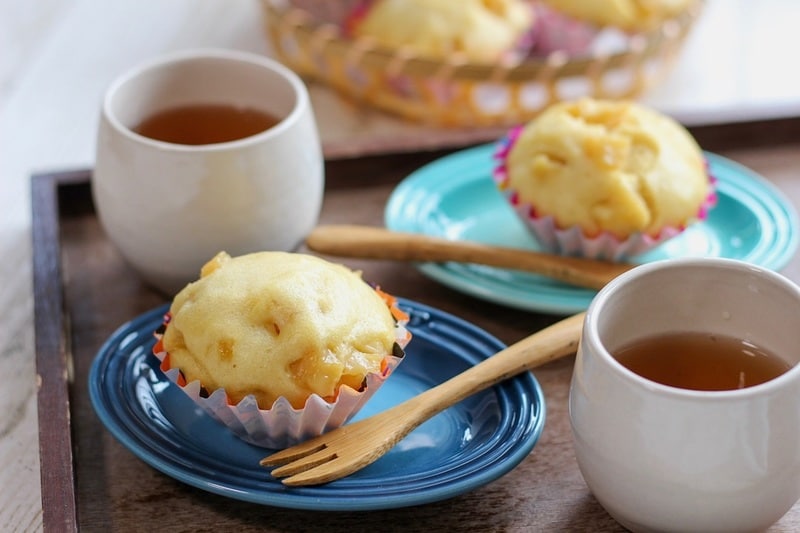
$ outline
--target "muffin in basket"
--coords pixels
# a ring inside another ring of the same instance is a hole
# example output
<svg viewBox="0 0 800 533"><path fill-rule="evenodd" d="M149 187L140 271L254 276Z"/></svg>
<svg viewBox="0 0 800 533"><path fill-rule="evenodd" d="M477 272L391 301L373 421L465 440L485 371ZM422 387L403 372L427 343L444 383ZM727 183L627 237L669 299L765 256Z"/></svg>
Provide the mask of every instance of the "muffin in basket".
<svg viewBox="0 0 800 533"><path fill-rule="evenodd" d="M695 0L612 0L599 2L594 0L539 0L539 2L562 14L598 27L611 26L633 33L652 29L665 20L676 16L691 6Z"/></svg>
<svg viewBox="0 0 800 533"><path fill-rule="evenodd" d="M347 33L356 38L368 38L381 45L394 49L407 48L422 56L434 59L445 59L459 53L467 60L477 62L491 62L511 58L514 54L527 49L527 38L533 22L533 13L530 3L524 0L495 0L490 2L482 0L374 0L363 3L353 11L346 24Z"/></svg>
<svg viewBox="0 0 800 533"><path fill-rule="evenodd" d="M614 0L606 1L584 0L536 0L535 5L536 23L534 28L535 40L532 52L538 55L545 55L554 51L562 51L572 55L578 55L586 52L604 28L630 35L655 30L668 19L675 18L695 4L697 0Z"/></svg>
<svg viewBox="0 0 800 533"><path fill-rule="evenodd" d="M222 251L202 268L200 279L188 285L174 297L154 350L168 376L205 410L247 442L270 448L285 447L338 426L352 417L400 363L410 335L404 326L407 319L392 297L364 282L359 273L310 255L281 252L260 252L232 258Z"/></svg>
<svg viewBox="0 0 800 533"><path fill-rule="evenodd" d="M584 99L554 104L523 127L515 128L499 143L496 153L495 182L544 249L557 253L612 260L620 260L642 253L679 234L695 221L704 219L715 202L714 180L710 177L701 149L688 131L668 116L631 101Z"/></svg>

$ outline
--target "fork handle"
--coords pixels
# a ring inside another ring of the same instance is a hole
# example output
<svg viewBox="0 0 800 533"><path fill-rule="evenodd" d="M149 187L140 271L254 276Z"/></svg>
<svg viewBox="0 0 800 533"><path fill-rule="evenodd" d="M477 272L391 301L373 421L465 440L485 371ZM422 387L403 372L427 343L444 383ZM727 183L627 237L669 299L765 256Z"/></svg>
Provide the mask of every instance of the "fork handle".
<svg viewBox="0 0 800 533"><path fill-rule="evenodd" d="M473 242L452 240L419 234L393 231L376 227L352 225L323 225L316 228L307 236L306 243L311 250L336 256L407 261L451 261L486 265L532 272L574 285L598 289L618 275L631 268L630 264L563 256L520 249L494 246Z"/></svg>
<svg viewBox="0 0 800 533"><path fill-rule="evenodd" d="M406 402L403 409L396 414L402 418L404 412L409 414L407 422L411 428L469 396L516 375L559 358L576 352L580 338L585 313L579 313L560 321L525 338L439 385L426 391Z"/></svg>

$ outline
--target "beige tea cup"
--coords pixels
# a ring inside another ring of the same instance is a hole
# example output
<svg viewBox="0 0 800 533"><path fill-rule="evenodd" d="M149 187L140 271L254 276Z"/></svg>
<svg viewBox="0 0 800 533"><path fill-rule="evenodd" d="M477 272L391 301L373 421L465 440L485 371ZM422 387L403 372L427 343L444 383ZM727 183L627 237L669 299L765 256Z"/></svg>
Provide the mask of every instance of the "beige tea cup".
<svg viewBox="0 0 800 533"><path fill-rule="evenodd" d="M190 50L162 57L135 67L114 81L105 94L97 138L96 162L92 180L93 197L102 227L125 259L147 283L171 295L198 277L201 266L222 249L233 255L262 250L293 250L318 222L324 187L324 164L319 137L307 89L297 75L274 60L253 54L229 50ZM162 111L199 104L256 110L275 118L278 123L260 132L230 141L207 144L185 144L146 137L133 130L145 119Z"/></svg>
<svg viewBox="0 0 800 533"><path fill-rule="evenodd" d="M761 531L780 519L800 497L800 364L800 288L775 272L739 261L724 259L697 258L668 260L639 266L613 280L593 298L587 313L570 389L569 408L576 458L587 485L602 506L621 524L632 531ZM616 359L622 347L640 338L677 333L695 333L740 339L748 346L757 346L785 360L787 371L759 385L728 390L694 390L657 383L630 370Z"/></svg>

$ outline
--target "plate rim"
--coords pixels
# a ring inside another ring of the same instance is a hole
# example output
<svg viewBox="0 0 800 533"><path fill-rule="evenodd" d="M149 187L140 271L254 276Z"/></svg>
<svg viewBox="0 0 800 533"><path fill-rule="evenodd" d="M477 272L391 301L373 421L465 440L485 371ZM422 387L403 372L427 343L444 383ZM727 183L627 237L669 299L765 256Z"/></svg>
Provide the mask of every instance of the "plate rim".
<svg viewBox="0 0 800 533"><path fill-rule="evenodd" d="M481 468L466 477L414 491L410 494L402 492L392 495L381 494L377 497L346 495L360 488L351 486L353 477L340 480L339 492L327 497L323 494L326 486L306 487L299 491L282 485L263 470L265 481L275 483L280 492L266 492L256 493L248 486L209 480L205 475L192 473L167 456L160 453L154 439L136 433L127 425L136 424L129 413L137 407L125 404L124 409L128 417L123 420L105 404L103 384L110 378L103 374L127 337L137 347L143 346L144 326L160 319L170 305L164 304L143 313L119 326L104 342L92 361L88 377L89 396L93 409L107 431L125 448L154 469L183 483L214 494L252 503L284 508L330 511L362 511L391 509L440 501L471 491L508 473L529 455L541 436L546 420L546 402L540 383L530 371L488 389L501 388L502 393L493 393L507 399L500 402L500 409L508 409L503 403L512 402L514 409L505 411L493 430L493 436L502 428L505 419L514 418L518 422L512 429L515 434L520 433L520 438L499 444L492 439L491 448L478 448L482 452L468 462L482 464L488 451L496 450L497 458L490 463L488 468ZM407 310L466 326L475 335L474 339L491 343L491 349L500 349L506 345L482 328L450 313L408 299L398 298L399 304ZM486 353L473 349L472 358L483 359L492 355L487 344ZM469 365L475 363L457 353L452 354ZM525 423L519 423L518 416L524 411L527 415Z"/></svg>
<svg viewBox="0 0 800 533"><path fill-rule="evenodd" d="M414 266L426 276L453 289L483 300L521 310L563 315L584 311L596 292L590 289L572 288L560 294L551 294L557 287L542 286L537 291L525 290L499 295L492 291L493 279L481 277L476 269L452 263L418 262ZM390 194L384 212L384 225L391 230L432 234L420 225L420 219L413 217L420 211L409 207L432 194L419 188L419 182L424 183L443 170L451 170L441 180L449 186L444 189L457 188L459 183L458 170L464 167L473 167L476 159L483 159L491 170L491 156L496 148L496 143L486 143L448 154L418 168L402 179ZM776 226L784 227L785 231L777 233L782 239L769 245L776 251L757 263L766 268L778 271L785 267L794 255L800 243L800 223L797 212L786 195L771 182L751 169L737 162L715 153L703 151L711 167L735 174L737 180L744 180L757 186L759 191L764 193L760 200L766 199L771 206L778 207L778 213L768 210ZM725 178L719 181L726 186L734 186L733 182ZM471 183L479 179L473 172L467 181ZM480 267L495 271L507 270L494 267ZM440 189L435 194L446 196ZM492 178L489 170L486 178ZM469 280L478 278L477 282Z"/></svg>

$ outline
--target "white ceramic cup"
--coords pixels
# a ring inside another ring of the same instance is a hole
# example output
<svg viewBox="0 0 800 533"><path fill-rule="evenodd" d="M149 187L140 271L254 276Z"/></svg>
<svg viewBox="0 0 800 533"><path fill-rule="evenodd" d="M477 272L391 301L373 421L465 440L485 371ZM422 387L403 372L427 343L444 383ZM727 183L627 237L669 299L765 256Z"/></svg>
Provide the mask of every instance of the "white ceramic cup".
<svg viewBox="0 0 800 533"><path fill-rule="evenodd" d="M95 168L92 181L93 195L101 225L126 260L147 283L171 295L199 276L201 266L222 249L233 255L262 250L293 250L318 222L324 187L324 164L318 132L306 87L297 75L276 61L254 54L227 50L191 50L168 55L134 68L113 82L104 98L97 140ZM195 104L226 104L259 110L281 119L278 124L260 133L230 142L201 145L174 144L147 138L131 130L147 116L166 109Z"/></svg>
<svg viewBox="0 0 800 533"><path fill-rule="evenodd" d="M614 280L598 293L588 309L571 385L569 407L575 453L585 481L601 505L621 524L634 531L761 531L780 519L800 497L800 364L800 290L794 283L771 271L734 260L697 258L668 260L639 266ZM748 340L794 364L789 371L758 386L730 391L696 391L665 386L641 377L620 364L612 355L619 347L642 337L685 331L711 333Z"/></svg>

